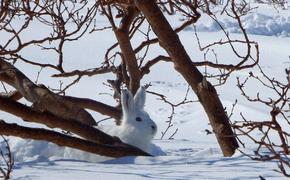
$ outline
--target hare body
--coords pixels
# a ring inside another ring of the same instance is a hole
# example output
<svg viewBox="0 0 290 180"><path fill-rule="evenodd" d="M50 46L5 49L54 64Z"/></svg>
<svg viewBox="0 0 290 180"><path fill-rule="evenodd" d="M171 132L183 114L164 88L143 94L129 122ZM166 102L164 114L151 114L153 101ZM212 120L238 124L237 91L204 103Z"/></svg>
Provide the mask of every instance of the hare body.
<svg viewBox="0 0 290 180"><path fill-rule="evenodd" d="M133 96L130 91L126 90L122 90L121 97L121 102L122 106L123 116L121 123L121 125L115 128L113 135L118 137L126 143L130 144L148 152L150 151L150 144L157 131L157 127L154 121L150 117L147 112L144 111L145 100L146 98L145 89L141 86L133 98Z"/></svg>

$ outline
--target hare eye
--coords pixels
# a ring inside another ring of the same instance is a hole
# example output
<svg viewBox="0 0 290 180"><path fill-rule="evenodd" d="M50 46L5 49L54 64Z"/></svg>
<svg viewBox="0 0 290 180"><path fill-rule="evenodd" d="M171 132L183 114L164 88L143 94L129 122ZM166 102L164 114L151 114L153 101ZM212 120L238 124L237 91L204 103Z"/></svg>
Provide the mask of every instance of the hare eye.
<svg viewBox="0 0 290 180"><path fill-rule="evenodd" d="M136 121L141 122L142 120L139 116L138 118L137 116Z"/></svg>

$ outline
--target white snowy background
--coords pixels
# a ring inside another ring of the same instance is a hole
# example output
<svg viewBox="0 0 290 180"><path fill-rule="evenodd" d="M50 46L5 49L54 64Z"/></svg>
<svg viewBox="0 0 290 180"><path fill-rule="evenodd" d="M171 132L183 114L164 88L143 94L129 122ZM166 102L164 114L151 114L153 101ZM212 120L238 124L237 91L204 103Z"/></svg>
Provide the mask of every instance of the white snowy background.
<svg viewBox="0 0 290 180"><path fill-rule="evenodd" d="M156 100L156 96L148 94L145 108L157 125L159 130L153 142L154 146L153 151L154 157L127 157L114 159L92 155L59 147L50 143L9 137L9 142L11 146L15 160L15 164L11 179L23 180L30 179L71 179L113 179L126 180L153 179L257 179L261 176L267 179L287 179L273 169L278 169L276 161L268 162L253 161L238 152L231 158L223 157L213 134L207 135L205 129L212 130L208 123L208 119L200 104L195 102L184 105L178 108L173 121L173 126L163 140L160 140L161 134L167 126L166 121L170 113L170 107L160 101ZM260 64L269 75L286 82L284 69L290 66L290 10L278 8L276 9L271 6L258 4L251 4L258 7L242 19L247 31L250 35L251 40L258 41L260 48ZM99 35L96 33L85 36L76 43L66 45L65 66L66 70L73 70L80 67L84 69L96 66L96 63L101 63L101 58L109 46L116 41L111 32L105 31ZM233 119L239 119L240 111L249 118L253 118L261 120L269 118L269 108L247 102L242 96L236 85L236 77L245 78L249 71L259 73L258 68L235 72L225 85L216 88L225 107L230 108L237 98L238 102ZM150 90L165 94L172 102L178 102L183 99L187 89L187 85L181 76L175 72L172 63L161 63L152 69L150 77L145 77L141 84L152 83ZM96 86L107 79L109 75L103 75L97 78L83 78L79 85L69 90L68 94L80 97L86 97L113 104L111 97L98 94L107 92L107 86ZM219 40L220 29L210 18L202 16L195 26L203 43ZM193 28L189 28L179 34L181 40L193 60L202 60L202 54L196 54L198 47L194 34ZM227 31L231 32L233 37L241 38L236 23L228 18L222 18L221 22ZM30 79L35 80L39 69L34 69L24 64L18 63L17 67L27 75ZM39 77L40 83L56 86L58 80L46 76L55 72L42 71ZM217 51L219 59L226 59L231 62L230 48L221 49ZM16 122L24 125L28 125L13 116L2 112L0 118L10 122ZM264 91L253 84L247 90L253 93ZM43 54L27 51L26 54L34 58L43 57ZM251 152L256 148L249 140L245 152ZM172 134L178 127L178 131L173 140L165 140ZM196 100L195 95L190 90L189 99ZM92 113L97 121L103 117L98 114ZM165 52L156 48L155 54ZM98 23L105 23L105 19L101 18ZM26 34L28 39L35 31ZM170 22L174 27L179 22ZM43 30L36 26L38 31ZM5 37L1 32L0 36Z"/></svg>

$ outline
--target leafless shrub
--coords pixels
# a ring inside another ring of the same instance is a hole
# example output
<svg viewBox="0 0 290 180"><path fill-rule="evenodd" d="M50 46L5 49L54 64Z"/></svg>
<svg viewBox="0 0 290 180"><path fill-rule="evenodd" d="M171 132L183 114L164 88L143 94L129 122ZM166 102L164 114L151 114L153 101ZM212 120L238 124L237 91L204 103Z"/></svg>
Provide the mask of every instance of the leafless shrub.
<svg viewBox="0 0 290 180"><path fill-rule="evenodd" d="M143 78L150 75L151 68L161 62L174 63L176 69L185 79L195 93L205 109L213 128L227 135L216 134L220 145L228 148L222 148L226 156L231 156L238 146L234 137L223 108L216 91L209 81L217 79L216 85L224 84L232 72L255 66L259 60L259 48L257 43L250 40L241 22L241 17L250 11L249 5L242 0L240 4L233 0L227 1L221 13L225 14L237 21L243 37L242 39L232 39L229 33L225 31L214 12L214 8L219 2L208 0L199 1L185 0L162 0L146 2L129 0L108 0L92 1L86 0L64 1L57 0L49 1L30 0L32 1L1 1L0 16L0 33L4 33L7 38L0 41L0 81L13 86L15 94L21 94L14 100L7 90L4 96L0 96L0 109L17 116L28 121L44 124L51 128L57 128L74 133L83 138L75 140L76 143L68 144L74 147L82 146L82 150L118 157L130 154L141 155L149 155L122 143L108 135L90 126L97 124L87 109L89 109L114 118L119 126L122 113L118 105L118 99L120 95L120 89L127 87L135 94ZM98 57L98 65L85 69L79 68L68 70L65 65L67 61L65 48L68 44L77 43L79 39L88 34L93 35L109 29L117 39L104 53L104 57ZM202 42L197 35L197 40L205 58L200 60L192 60L182 45L177 34L196 23L200 19L201 13L207 14L220 25L224 35L222 40L201 46ZM103 74L110 74L112 78L97 85L105 84L110 86L112 96L116 101L116 105L110 105L90 99L67 96L65 92L75 86L85 77L95 77ZM67 135L59 134L52 130L32 129L12 124L1 122L1 127L19 129L19 131L6 131L2 129L2 134L52 141L62 145L67 145ZM52 77L58 80L64 78L67 82L56 88L38 84L41 81L37 78L35 84L16 67L19 63L24 63L30 67L53 72ZM222 63L213 49L221 45L230 47L236 60L228 64ZM158 96L167 104L171 106L172 113L168 122L168 127L171 127L175 106L189 102L186 98L180 103L174 104L166 100L165 95ZM33 34L29 39L25 39L25 33L30 31L36 25L49 31ZM178 25L172 28L165 18L163 12L171 17L178 16L180 20ZM38 51L44 56L36 57L23 53L32 49ZM100 15L106 19L106 23L102 28L98 23L96 16ZM151 54L153 47L165 49L167 53ZM29 107L18 101L22 97L34 105ZM158 15L159 19L152 19L152 11L145 11L153 8ZM241 54L238 50L239 45L245 45L246 52ZM94 143L94 147L103 147L101 153L100 148L90 149L87 143ZM210 74L209 68L217 70L215 74ZM215 58L209 59L207 55L212 52ZM197 66L206 69L202 74ZM52 133L53 139L43 135ZM139 39L133 45L132 40ZM41 130L42 134L35 134ZM115 151L119 148L124 151ZM171 35L165 37L164 34ZM166 129L162 135L166 134Z"/></svg>
<svg viewBox="0 0 290 180"><path fill-rule="evenodd" d="M3 146L1 146L6 149L0 149L1 159L1 164L0 171L2 175L0 175L0 178L4 178L2 179L7 180L11 178L11 174L13 169L14 163L13 157L11 151L8 141L4 136L2 136L3 140L4 147Z"/></svg>
<svg viewBox="0 0 290 180"><path fill-rule="evenodd" d="M274 6L277 7L284 9L288 9L288 0L256 0L257 3L265 4L269 4Z"/></svg>
<svg viewBox="0 0 290 180"><path fill-rule="evenodd" d="M254 72L250 72L248 77L242 81L239 77L237 85L244 97L250 102L258 104L260 106L266 106L270 108L269 119L260 120L256 120L253 118L248 118L246 114L241 113L242 121L235 121L232 125L238 136L243 136L248 138L257 145L257 149L254 152L254 154L245 154L254 160L267 161L278 160L279 164L279 169L285 176L290 177L289 170L290 164L290 160L289 156L290 152L289 140L290 136L289 132L290 128L289 113L290 98L289 93L290 86L289 85L289 79L280 80L270 77L264 72L260 66L258 66L260 71L257 76ZM258 90L255 97L252 96L245 90L251 80L255 80L257 87L259 83L262 86L263 90L270 90L272 96L264 96ZM257 134L261 134L258 137Z"/></svg>

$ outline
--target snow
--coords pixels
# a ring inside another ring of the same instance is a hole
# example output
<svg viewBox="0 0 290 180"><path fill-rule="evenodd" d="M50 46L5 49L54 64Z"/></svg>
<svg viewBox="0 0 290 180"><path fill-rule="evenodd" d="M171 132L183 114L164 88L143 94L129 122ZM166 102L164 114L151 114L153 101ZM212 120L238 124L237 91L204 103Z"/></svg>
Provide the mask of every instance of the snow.
<svg viewBox="0 0 290 180"><path fill-rule="evenodd" d="M170 114L170 107L157 100L155 96L148 94L145 109L158 126L158 132L152 144L152 153L155 157L126 157L114 159L95 155L57 146L51 143L41 141L25 140L19 138L9 137L9 141L15 160L15 165L12 175L12 179L24 180L31 179L47 180L52 179L117 179L121 180L156 179L259 179L259 176L269 179L287 179L273 169L278 169L276 161L266 162L252 161L246 156L237 151L233 157L223 157L220 151L214 135L206 133L206 129L211 130L205 113L199 103L195 102L183 105L176 110L173 126L164 138L168 138L178 127L178 131L173 140L160 140L161 134L167 126L165 122ZM261 6L242 19L250 38L258 42L260 46L261 60L261 65L267 73L278 78L285 79L284 68L289 67L290 43L290 10L282 10L278 12L274 9L265 5ZM110 32L106 31L101 35L87 35L78 42L66 47L65 51L75 53L69 53L64 57L70 59L65 63L66 70L73 70L79 67L85 69L100 63L102 59L98 59L115 40ZM162 63L151 69L152 76L144 76L143 84L151 82L152 87L148 90L166 94L169 100L176 103L183 99L187 89L187 85L182 77L174 71L173 65L169 63ZM235 100L239 99L233 119L239 119L240 111L249 117L261 120L269 118L269 108L250 104L242 98L236 87L236 77L244 78L249 72L259 73L258 68L234 73L225 86L217 87L218 92L225 107L230 109ZM108 96L98 94L109 91L106 86L94 86L107 79L110 75L103 75L97 78L83 78L78 85L68 91L68 94L80 97L88 97L114 105L114 101ZM212 42L220 37L216 33L221 33L219 27L207 17L203 17L210 21L200 21L196 26L202 42ZM203 54L196 54L199 45L193 43L195 38L191 28L179 35L190 55L193 59L202 60ZM46 78L54 71L45 71L40 74L39 81L45 84L49 84L54 87L58 85L58 79ZM221 22L225 29L230 32L239 33L236 23L229 19L224 18ZM19 62L18 67L34 80L38 72ZM225 59L225 63L232 61L229 49L220 47L217 51L226 53L219 53L219 59ZM11 122L16 122L22 125L28 125L15 117L1 112L1 118ZM254 94L258 91L263 91L253 83L246 90ZM249 144L243 151L252 153L255 148L255 144ZM40 57L43 55L36 53L26 52L28 56ZM196 100L196 96L190 90L189 99ZM102 119L101 115L94 113L95 119ZM157 48L152 53L157 54L163 51ZM233 34L232 36L240 38L240 34ZM262 92L267 96L271 92ZM102 41L102 43L93 43ZM79 59L87 59L82 61Z"/></svg>
<svg viewBox="0 0 290 180"><path fill-rule="evenodd" d="M222 157L218 148L201 147L199 148L191 148L198 146L194 141L182 140L167 141L163 140L156 140L155 143L161 146L167 152L166 156L148 157L127 157L104 161L96 164L91 162L78 161L71 159L49 160L40 158L35 161L26 162L17 164L13 173L13 179L37 179L41 180L56 179L95 179L96 177L102 179L143 179L257 179L262 176L268 179L285 179L278 173L273 172L273 169L276 169L276 163L267 163L255 161L251 161L246 157L237 152L233 157L229 158Z"/></svg>
<svg viewBox="0 0 290 180"><path fill-rule="evenodd" d="M265 5L257 4L251 4L251 8L259 6L259 8L253 10L245 16L241 17L242 23L247 33L251 34L269 36L273 36L290 37L290 17L289 10L275 9L274 7L270 8ZM221 28L216 21L206 16L204 18L202 15L202 20L196 24L196 30L203 32L216 32L221 30ZM226 32L235 33L241 33L240 29L237 22L233 19L227 18L222 18L219 22ZM260 7L266 6L264 9ZM194 30L191 28L187 30Z"/></svg>

